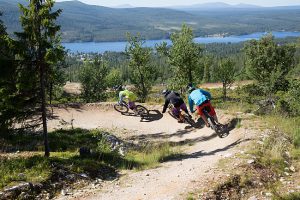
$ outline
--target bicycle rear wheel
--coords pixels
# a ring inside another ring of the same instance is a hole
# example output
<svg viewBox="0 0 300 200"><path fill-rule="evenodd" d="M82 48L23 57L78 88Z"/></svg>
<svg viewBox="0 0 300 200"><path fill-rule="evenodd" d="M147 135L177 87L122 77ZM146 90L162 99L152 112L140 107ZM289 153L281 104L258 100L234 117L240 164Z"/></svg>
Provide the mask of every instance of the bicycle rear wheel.
<svg viewBox="0 0 300 200"><path fill-rule="evenodd" d="M115 110L121 113L127 113L129 109L128 108L126 105L122 104L115 104L114 107Z"/></svg>
<svg viewBox="0 0 300 200"><path fill-rule="evenodd" d="M210 116L208 116L207 119L210 126L214 131L216 131L217 134L217 128L216 123L215 123L213 118Z"/></svg>
<svg viewBox="0 0 300 200"><path fill-rule="evenodd" d="M221 124L218 124L217 126L217 130L216 131L217 135L221 138L227 137L229 135L229 131L228 131L226 126Z"/></svg>
<svg viewBox="0 0 300 200"><path fill-rule="evenodd" d="M141 105L137 105L135 109L136 109L137 114L140 116L146 116L150 113L149 112L147 109L146 107L145 109L145 107Z"/></svg>

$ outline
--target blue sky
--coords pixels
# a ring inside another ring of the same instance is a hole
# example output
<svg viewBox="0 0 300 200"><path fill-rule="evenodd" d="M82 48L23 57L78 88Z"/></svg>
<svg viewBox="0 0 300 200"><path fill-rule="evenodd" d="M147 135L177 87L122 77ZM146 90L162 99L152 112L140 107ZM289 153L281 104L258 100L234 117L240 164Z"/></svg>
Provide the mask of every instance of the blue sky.
<svg viewBox="0 0 300 200"><path fill-rule="evenodd" d="M243 0L245 1L239 0L187 0L136 0L79 0L85 3L95 5L110 6L114 6L126 4L129 4L133 6L144 6L148 7L165 6L186 5L199 4L203 3L216 2L222 2L232 4L237 4L241 3L252 4L263 6L275 6L296 5L300 5L300 0ZM66 1L64 0L56 0L59 1Z"/></svg>

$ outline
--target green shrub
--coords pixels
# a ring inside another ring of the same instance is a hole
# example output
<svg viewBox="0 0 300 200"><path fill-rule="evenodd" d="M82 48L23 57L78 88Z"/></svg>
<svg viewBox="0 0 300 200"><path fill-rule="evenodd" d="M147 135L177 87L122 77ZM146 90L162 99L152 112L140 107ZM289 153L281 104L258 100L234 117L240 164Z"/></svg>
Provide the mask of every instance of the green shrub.
<svg viewBox="0 0 300 200"><path fill-rule="evenodd" d="M289 85L286 89L286 91L280 91L276 93L276 96L278 99L276 103L277 107L276 111L282 115L283 114L284 114L292 116L298 116L300 113L300 103L299 99L300 95L300 81L298 80L291 80Z"/></svg>
<svg viewBox="0 0 300 200"><path fill-rule="evenodd" d="M33 182L33 183L48 179L51 173L50 166L51 166L49 161L47 158L40 156L32 156L34 157L26 158L1 158L0 161L0 188L2 188L14 182L23 181Z"/></svg>
<svg viewBox="0 0 300 200"><path fill-rule="evenodd" d="M276 200L295 200L300 199L300 192L296 192L294 193L290 193L283 196L273 198Z"/></svg>
<svg viewBox="0 0 300 200"><path fill-rule="evenodd" d="M299 115L300 113L300 99L299 101L300 93L300 80L294 80L290 82L290 84L288 94L289 98L289 102L291 109L292 114L295 115Z"/></svg>
<svg viewBox="0 0 300 200"><path fill-rule="evenodd" d="M237 88L237 93L240 94L248 94L250 96L263 96L263 91L261 87L258 86L260 85L254 84L247 84L249 85L245 85L241 87Z"/></svg>

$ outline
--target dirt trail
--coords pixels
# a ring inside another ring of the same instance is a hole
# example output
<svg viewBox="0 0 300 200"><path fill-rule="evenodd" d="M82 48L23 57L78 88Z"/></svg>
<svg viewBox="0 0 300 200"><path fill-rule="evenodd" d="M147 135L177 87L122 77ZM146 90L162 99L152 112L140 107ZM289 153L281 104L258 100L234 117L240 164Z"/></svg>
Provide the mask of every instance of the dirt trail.
<svg viewBox="0 0 300 200"><path fill-rule="evenodd" d="M211 129L205 128L194 129L185 124L179 124L173 118L167 114L163 115L154 107L150 114L148 121L141 121L139 117L121 115L108 106L84 106L76 108L67 108L55 109L54 112L57 118L49 121L49 128L60 127L62 119L67 123L73 121L73 126L77 127L90 129L97 128L110 128L125 129L129 131L122 137L132 137L141 138L149 140L154 139L165 139L177 142L182 142L191 143L192 145L186 147L185 150L186 155L178 159L163 163L158 168L136 172L129 171L120 172L123 174L119 180L104 183L95 194L88 196L78 197L75 199L104 199L115 200L128 199L132 200L145 199L155 199L159 200L174 199L185 199L184 195L198 187L198 188L206 184L206 177L214 175L214 170L218 161L225 156L232 155L237 151L237 147L246 140L245 131L242 129L234 129L228 137L221 139L217 137ZM224 122L225 116L219 116L221 122ZM66 196L59 199L70 199L71 197Z"/></svg>

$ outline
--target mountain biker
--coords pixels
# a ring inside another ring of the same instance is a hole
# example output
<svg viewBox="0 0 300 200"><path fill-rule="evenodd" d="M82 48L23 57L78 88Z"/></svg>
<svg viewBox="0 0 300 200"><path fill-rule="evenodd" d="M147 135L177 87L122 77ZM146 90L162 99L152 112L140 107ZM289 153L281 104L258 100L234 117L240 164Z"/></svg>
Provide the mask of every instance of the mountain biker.
<svg viewBox="0 0 300 200"><path fill-rule="evenodd" d="M210 102L211 96L211 94L210 93L206 91L201 89L197 89L191 84L190 83L187 87L189 94L188 99L190 112L193 113L195 112L194 107L195 104L197 109L198 113L204 121L207 127L209 127L210 126L206 117L202 111L205 107L209 113L215 120L218 124L218 119L215 111Z"/></svg>
<svg viewBox="0 0 300 200"><path fill-rule="evenodd" d="M180 112L181 108L189 117L191 117L186 106L186 105L183 100L180 96L179 93L172 91L165 89L167 90L163 90L162 94L164 95L165 101L165 102L162 113L165 113L167 108L170 103L174 105L174 107L172 111L173 115L177 118L179 123L182 123L183 121L184 120L180 119Z"/></svg>
<svg viewBox="0 0 300 200"><path fill-rule="evenodd" d="M125 87L123 91L123 87L122 86L118 88L120 89L118 90L122 90L119 93L119 104L121 104L124 98L127 98L128 100L128 105L131 110L134 110L136 106L135 107L135 102L137 98L137 96L131 91L129 91L128 87Z"/></svg>

